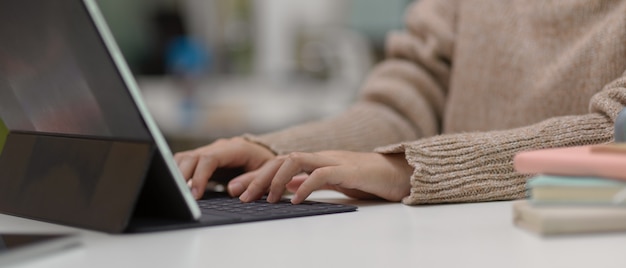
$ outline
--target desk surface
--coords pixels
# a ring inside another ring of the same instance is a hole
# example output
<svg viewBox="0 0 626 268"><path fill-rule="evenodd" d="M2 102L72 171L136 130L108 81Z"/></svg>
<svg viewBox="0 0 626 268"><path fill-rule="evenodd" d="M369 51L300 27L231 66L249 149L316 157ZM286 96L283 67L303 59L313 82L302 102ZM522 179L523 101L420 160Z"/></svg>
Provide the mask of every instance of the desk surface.
<svg viewBox="0 0 626 268"><path fill-rule="evenodd" d="M13 232L80 231L84 242L81 247L50 256L42 257L14 266L24 268L55 267L237 267L464 267L626 267L626 233L544 238L512 226L511 202L498 202L426 206L408 206L394 203L354 201L330 192L314 193L313 200L356 204L360 209L356 212L282 220L238 224L146 234L114 235L83 230L4 215L0 215L0 231Z"/></svg>

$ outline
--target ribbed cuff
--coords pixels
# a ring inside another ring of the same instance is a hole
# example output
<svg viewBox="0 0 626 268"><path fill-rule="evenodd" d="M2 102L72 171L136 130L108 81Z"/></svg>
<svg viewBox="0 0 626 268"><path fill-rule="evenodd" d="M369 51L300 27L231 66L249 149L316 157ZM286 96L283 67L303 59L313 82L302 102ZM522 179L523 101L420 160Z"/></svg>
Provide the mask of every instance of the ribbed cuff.
<svg viewBox="0 0 626 268"><path fill-rule="evenodd" d="M421 204L471 202L519 199L525 197L526 191L525 183L530 175L517 173L513 167L513 158L516 153L525 150L601 143L611 141L611 129L606 119L597 115L569 117L548 120L533 126L511 130L442 135L426 139L381 147L374 149L380 153L404 153L408 163L415 169L410 179L412 188L409 196L403 198L403 203L412 205Z"/></svg>

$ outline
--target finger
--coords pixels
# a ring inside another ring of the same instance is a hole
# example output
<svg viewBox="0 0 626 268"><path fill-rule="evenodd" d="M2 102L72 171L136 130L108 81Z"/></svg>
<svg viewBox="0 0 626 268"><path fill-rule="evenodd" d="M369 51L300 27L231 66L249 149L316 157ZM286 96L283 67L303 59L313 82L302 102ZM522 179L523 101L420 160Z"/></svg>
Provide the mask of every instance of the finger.
<svg viewBox="0 0 626 268"><path fill-rule="evenodd" d="M378 199L379 197L375 195L359 190L353 189L349 189L335 185L325 184L317 190L331 190L339 192L344 194L349 197L357 199ZM308 174L301 174L294 177L290 182L286 184L286 189L292 193L296 193L304 181L308 178Z"/></svg>
<svg viewBox="0 0 626 268"><path fill-rule="evenodd" d="M180 164L181 159L185 157L185 156L189 154L189 151L181 151L183 152L178 152L173 155L174 159L177 164Z"/></svg>
<svg viewBox="0 0 626 268"><path fill-rule="evenodd" d="M328 185L341 185L344 178L348 178L349 174L344 168L338 167L326 167L317 169L312 172L308 177L300 186L294 194L291 201L294 204L298 204L305 200L313 191L325 188L328 188Z"/></svg>
<svg viewBox="0 0 626 268"><path fill-rule="evenodd" d="M278 202L285 190L285 185L294 178L292 177L299 173L303 172L300 161L303 161L294 157L292 153L292 156L286 158L273 177L270 183L269 192L267 197L267 201L271 203Z"/></svg>
<svg viewBox="0 0 626 268"><path fill-rule="evenodd" d="M204 193L209 179L214 172L218 166L218 162L215 158L208 156L200 156L198 158L194 173L191 179L192 183L191 188L192 195L197 199L201 198Z"/></svg>
<svg viewBox="0 0 626 268"><path fill-rule="evenodd" d="M227 190L231 196L239 196L247 189L249 185L254 179L257 175L258 171L254 171L252 172L248 172L238 176L232 179L228 184Z"/></svg>
<svg viewBox="0 0 626 268"><path fill-rule="evenodd" d="M293 179L293 177L303 172L311 172L318 168L335 165L335 162L331 158L325 157L318 154L304 153L292 153L287 156L284 162L276 173L271 183L268 196L268 202L277 202L285 191L286 184Z"/></svg>
<svg viewBox="0 0 626 268"><path fill-rule="evenodd" d="M242 157L237 157L238 152L231 150L226 146L220 146L217 141L216 143L190 151L178 154L179 167L185 179L189 179L192 195L197 199L201 198L205 191L209 180L217 168L226 167L238 166L240 164L236 161ZM220 141L221 145L226 141Z"/></svg>
<svg viewBox="0 0 626 268"><path fill-rule="evenodd" d="M189 180L192 177L197 165L198 158L190 154L186 154L178 157L177 164L185 180Z"/></svg>
<svg viewBox="0 0 626 268"><path fill-rule="evenodd" d="M302 183L308 178L308 174L300 174L295 176L294 176L291 181L288 182L285 186L287 190L293 193L295 193Z"/></svg>
<svg viewBox="0 0 626 268"><path fill-rule="evenodd" d="M250 202L256 200L260 198L266 193L269 186L276 172L283 162L285 158L276 158L262 166L258 171L256 178L254 178L248 186L246 190L241 194L240 199L243 202Z"/></svg>
<svg viewBox="0 0 626 268"><path fill-rule="evenodd" d="M307 178L308 180L308 174L301 174L293 177L293 179L285 185L285 186L287 190L288 191L292 193L296 193L301 185L302 185ZM345 192L350 190L343 189L340 187L326 184L321 187L317 190L332 190L340 192Z"/></svg>
<svg viewBox="0 0 626 268"><path fill-rule="evenodd" d="M219 167L243 167L247 170L253 170L258 168L264 164L265 162L274 157L273 153L268 149L259 145L246 141L241 138L236 138L232 139L220 139L202 150L206 154L211 154L219 158L220 163Z"/></svg>
<svg viewBox="0 0 626 268"><path fill-rule="evenodd" d="M295 176L293 180L286 184L286 190L292 193L296 193L301 185L309 177L307 176L302 177L298 176ZM349 191L340 187L326 184L317 189L318 190L331 190L340 192L344 192Z"/></svg>

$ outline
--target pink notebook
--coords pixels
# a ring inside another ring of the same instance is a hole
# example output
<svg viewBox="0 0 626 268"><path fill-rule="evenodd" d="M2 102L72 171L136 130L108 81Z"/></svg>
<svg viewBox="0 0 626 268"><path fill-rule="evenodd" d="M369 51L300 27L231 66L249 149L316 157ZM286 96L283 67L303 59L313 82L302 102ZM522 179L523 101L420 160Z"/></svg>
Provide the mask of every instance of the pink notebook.
<svg viewBox="0 0 626 268"><path fill-rule="evenodd" d="M519 152L514 158L514 168L519 172L537 174L541 173L546 174L573 176L594 176L626 180L626 147L619 145L596 145L547 149Z"/></svg>

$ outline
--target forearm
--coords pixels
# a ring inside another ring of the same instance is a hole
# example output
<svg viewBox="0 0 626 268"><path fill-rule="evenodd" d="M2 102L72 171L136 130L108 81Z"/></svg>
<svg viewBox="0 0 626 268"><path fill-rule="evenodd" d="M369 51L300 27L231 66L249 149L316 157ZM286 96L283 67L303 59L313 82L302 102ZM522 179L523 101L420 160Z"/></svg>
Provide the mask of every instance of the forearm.
<svg viewBox="0 0 626 268"><path fill-rule="evenodd" d="M279 131L262 135L255 135L247 134L243 136L247 139L266 146L278 154L284 154L297 151L304 152L311 152L327 150L370 151L375 147L398 142L418 139L419 133L408 122L386 106L370 102L362 102L340 115L329 119L307 123Z"/></svg>
<svg viewBox="0 0 626 268"><path fill-rule="evenodd" d="M608 84L591 98L588 114L554 117L535 124L514 129L496 131L452 134L439 136L377 148L376 152L389 153L405 153L407 161L415 170L410 178L412 193L402 201L407 204L414 204L487 201L516 199L525 197L525 183L529 176L516 172L513 167L513 156L520 151L539 149L605 143L613 140L614 123L626 100L626 73L621 77Z"/></svg>

